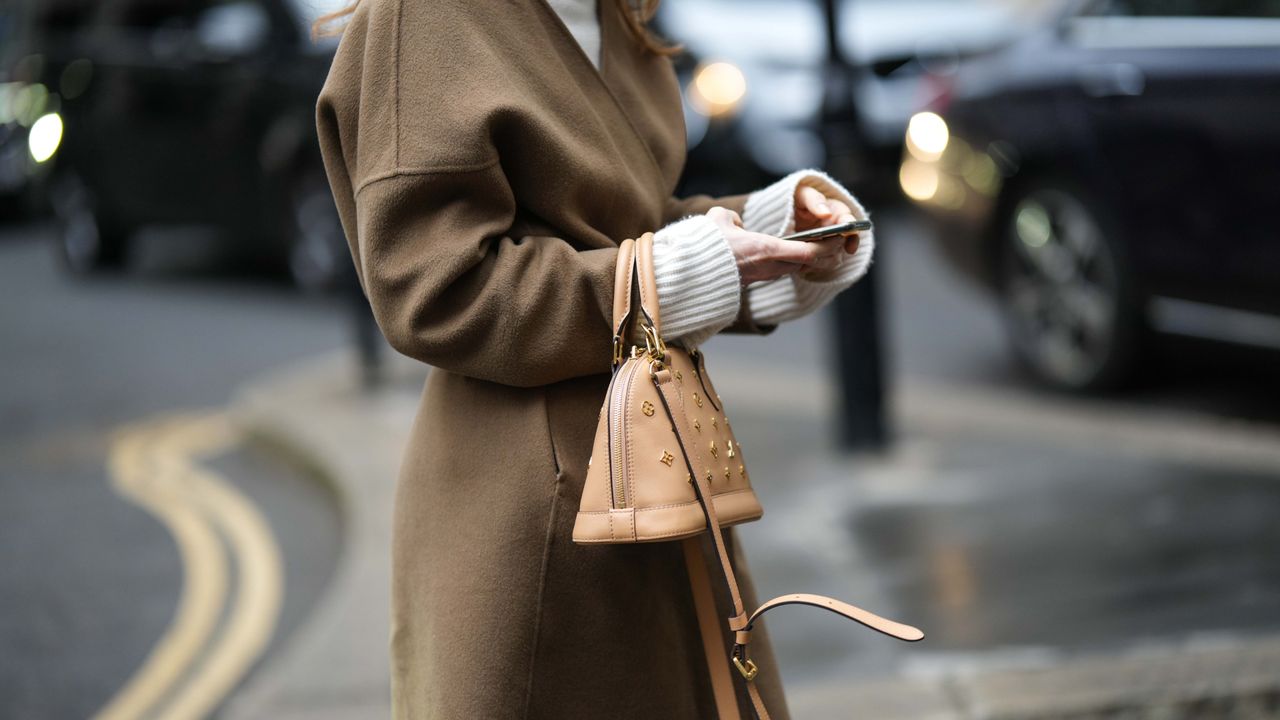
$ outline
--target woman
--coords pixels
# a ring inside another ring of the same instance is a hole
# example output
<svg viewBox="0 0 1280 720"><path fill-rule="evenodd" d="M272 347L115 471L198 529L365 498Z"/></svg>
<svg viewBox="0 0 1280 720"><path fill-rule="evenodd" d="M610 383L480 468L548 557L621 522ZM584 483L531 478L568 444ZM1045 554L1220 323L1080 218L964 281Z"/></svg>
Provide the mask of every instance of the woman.
<svg viewBox="0 0 1280 720"><path fill-rule="evenodd" d="M668 53L642 26L653 7L635 8L623 0L440 0L361 0L351 13L317 108L323 158L363 287L385 336L397 350L432 366L401 470L393 525L392 690L396 718L708 718L716 714L680 543L581 547L570 540L597 419L609 377L614 264L619 241L656 229L655 267L667 338L693 347L721 330L762 333L820 306L864 273L873 250L870 236L811 243L778 240L783 233L866 215L843 188L819 172L802 171L749 196L673 198L685 153L680 94ZM767 640L757 635L752 654L763 669L756 680L776 718L787 714ZM738 576L753 601L746 566Z"/></svg>

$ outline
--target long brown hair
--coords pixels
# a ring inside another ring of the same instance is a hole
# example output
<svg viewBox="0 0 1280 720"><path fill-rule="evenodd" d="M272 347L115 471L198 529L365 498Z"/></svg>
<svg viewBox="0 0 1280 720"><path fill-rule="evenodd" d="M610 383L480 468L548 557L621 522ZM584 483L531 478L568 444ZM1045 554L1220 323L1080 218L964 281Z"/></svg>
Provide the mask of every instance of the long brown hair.
<svg viewBox="0 0 1280 720"><path fill-rule="evenodd" d="M616 0L621 7L628 28L648 51L661 55L674 55L683 50L681 46L667 44L656 36L648 27L648 23L656 13L660 0ZM323 15L316 19L311 28L311 36L313 41L323 37L341 35L344 26L338 23L354 12L360 0L355 0L349 6Z"/></svg>

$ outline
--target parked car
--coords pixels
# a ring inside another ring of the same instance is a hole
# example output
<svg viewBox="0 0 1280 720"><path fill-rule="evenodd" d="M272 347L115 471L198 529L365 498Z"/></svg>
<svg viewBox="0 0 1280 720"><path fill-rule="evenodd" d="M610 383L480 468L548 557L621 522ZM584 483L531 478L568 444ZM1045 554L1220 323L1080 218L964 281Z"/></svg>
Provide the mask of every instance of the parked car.
<svg viewBox="0 0 1280 720"><path fill-rule="evenodd" d="M13 81L14 74L19 71L20 47L27 16L24 7L12 3L0 5L0 222L24 216L28 205L33 202L33 189L43 168L31 156L29 149L29 129L38 116L34 114L39 99L33 94L40 91L28 89L28 84Z"/></svg>
<svg viewBox="0 0 1280 720"><path fill-rule="evenodd" d="M824 64L828 55L826 21L820 0L673 0L659 5L658 28L665 36L683 45L689 53L676 64L686 91L686 122L690 154L687 173L701 191L740 190L799 168L824 166L831 157L817 122L824 100ZM836 34L841 52L854 67L849 81L856 118L841 129L851 134L842 144L853 147L858 156L831 169L847 180L875 181L883 168L892 179L901 152L903 132L910 117L933 93L929 72L946 72L965 56L1010 41L1033 13L1012 0L838 0ZM728 101L708 103L707 91Z"/></svg>
<svg viewBox="0 0 1280 720"><path fill-rule="evenodd" d="M998 297L1016 353L1041 380L1063 389L1092 390L1118 386L1133 373L1151 331L1280 348L1280 238L1274 212L1280 196L1280 4L1265 1L1103 0L1071 3L1051 23L1016 44L965 63L934 107L911 118L900 173L901 189L938 221L938 244L948 259Z"/></svg>
<svg viewBox="0 0 1280 720"><path fill-rule="evenodd" d="M30 19L18 84L41 98L41 107L30 127L32 157L48 167L49 197L59 224L58 249L70 270L85 272L124 263L134 231L147 224L213 226L255 258L283 259L299 286L321 287L333 284L349 270L350 261L323 171L315 136L314 105L337 41L313 43L308 36L311 19L342 2L333 0L38 0L29 3Z"/></svg>

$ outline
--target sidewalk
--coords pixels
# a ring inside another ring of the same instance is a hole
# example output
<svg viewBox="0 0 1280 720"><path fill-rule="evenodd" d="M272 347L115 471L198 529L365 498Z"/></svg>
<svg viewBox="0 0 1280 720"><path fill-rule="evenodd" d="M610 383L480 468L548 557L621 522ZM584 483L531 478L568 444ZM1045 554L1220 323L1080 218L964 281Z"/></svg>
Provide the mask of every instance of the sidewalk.
<svg viewBox="0 0 1280 720"><path fill-rule="evenodd" d="M770 621L796 720L825 718L1242 717L1276 717L1280 696L1280 625L1270 536L1254 537L1253 529L1280 526L1280 437L1274 430L1057 400L907 380L894 392L901 441L888 458L844 458L830 452L826 432L830 387L816 367L762 384L762 367L719 360L733 353L709 354L718 388L725 398L767 514L741 532L762 595L799 591L828 593L925 628L927 640L911 647L831 621L825 614L782 611ZM391 504L396 470L425 374L409 361L392 362L392 381L373 395L357 390L351 358L332 355L258 379L241 392L232 413L254 438L303 458L334 483L344 504L347 544L328 594L302 628L227 706L226 718L375 718L389 715L386 648ZM1234 513L1221 528L1198 513L1224 501ZM1219 575L1200 577L1222 557L1244 559ZM1172 553L1197 573L1157 566ZM1220 552L1199 560L1188 548Z"/></svg>

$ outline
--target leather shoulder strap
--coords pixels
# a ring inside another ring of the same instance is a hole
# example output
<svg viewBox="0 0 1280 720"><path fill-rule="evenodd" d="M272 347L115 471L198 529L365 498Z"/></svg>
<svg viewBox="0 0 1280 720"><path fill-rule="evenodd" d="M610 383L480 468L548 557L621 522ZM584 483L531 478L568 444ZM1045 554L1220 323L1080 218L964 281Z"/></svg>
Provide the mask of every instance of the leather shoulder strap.
<svg viewBox="0 0 1280 720"><path fill-rule="evenodd" d="M925 633L914 627L889 620L834 598L809 594L791 594L769 600L749 615L745 612L736 578L720 527L708 481L696 473L690 463L689 469L697 496L707 518L708 529L728 587L734 615L728 618L729 628L735 635L730 658L744 680L758 720L769 720L769 715L754 680L758 669L750 658L748 649L754 624L765 612L782 605L799 604L822 608L895 638L911 642L921 640ZM673 423L677 438L687 462L697 450L683 413L673 412L679 405L678 392L674 389L670 369L664 368L652 372L652 379L658 390L666 412Z"/></svg>
<svg viewBox="0 0 1280 720"><path fill-rule="evenodd" d="M681 541L684 548L686 564L709 672L719 720L742 720L743 716L734 689L732 670L726 655L720 620L717 615L713 591L701 548L700 536L692 536Z"/></svg>

